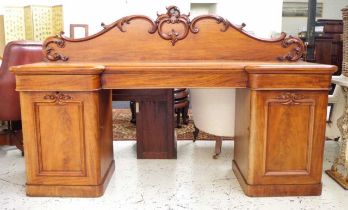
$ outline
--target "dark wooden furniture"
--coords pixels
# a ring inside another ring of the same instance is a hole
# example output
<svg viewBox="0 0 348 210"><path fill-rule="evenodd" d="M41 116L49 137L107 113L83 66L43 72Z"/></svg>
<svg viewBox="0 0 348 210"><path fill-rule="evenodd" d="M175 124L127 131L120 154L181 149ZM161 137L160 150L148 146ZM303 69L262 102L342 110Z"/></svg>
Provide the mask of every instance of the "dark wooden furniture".
<svg viewBox="0 0 348 210"><path fill-rule="evenodd" d="M158 16L156 22L145 16L127 16L109 25L105 25L101 32L83 39L76 40L60 36L50 37L45 42L43 48L47 62L12 67L12 71L16 74L17 90L20 91L24 141L25 145L27 178L26 191L28 196L71 196L94 197L102 195L114 170L112 143L111 103L113 89L145 89L198 88L237 88L236 101L236 119L233 169L244 192L250 196L287 196L320 195L322 188L321 182L325 133L325 122L328 90L331 82L331 74L336 70L336 66L310 63L298 61L304 52L303 41L293 37L287 37L283 32L279 38L271 40L257 39L243 30L244 25L237 26L220 17L211 15L199 16L191 20L175 7L167 7L167 13ZM162 141L154 143L162 146L163 152L174 151L176 142Z"/></svg>
<svg viewBox="0 0 348 210"><path fill-rule="evenodd" d="M136 117L136 127L137 149L137 158L148 158L152 159L154 158L158 159L163 158L176 158L176 143L173 130L174 130L174 108L173 89L156 89L142 90L132 89L134 90L126 89L117 89L112 91L112 101L133 101L134 105L132 108Z"/></svg>
<svg viewBox="0 0 348 210"><path fill-rule="evenodd" d="M181 118L183 124L187 125L188 123L189 118L188 114L189 106L189 92L187 88L177 88L179 89L174 89L174 112L176 115L176 126L177 128L181 128ZM131 118L130 122L136 124L136 102L134 101L130 101ZM113 101L118 101L117 97L113 97ZM146 96L146 91L145 90L141 93ZM156 131L157 130L161 128L153 128L152 130ZM128 100L126 98L128 97L123 97L124 100ZM118 94L120 94L120 91L118 91ZM129 93L129 89L127 92ZM152 90L147 90L150 91Z"/></svg>
<svg viewBox="0 0 348 210"><path fill-rule="evenodd" d="M4 50L4 53L0 69L0 121L7 121L7 128L0 132L0 145L14 145L18 148L23 152L23 144L21 126L21 118L19 97L19 93L15 89L16 86L15 75L8 70L12 66L25 64L38 62L43 61L42 47L42 43L38 42L28 41L12 41L7 44Z"/></svg>
<svg viewBox="0 0 348 210"><path fill-rule="evenodd" d="M334 75L341 75L342 69L343 47L342 42L343 24L343 20L335 20L319 19L315 25L323 27L323 33L318 34L315 38L315 62L317 63L330 64L338 66L338 71L335 72Z"/></svg>
<svg viewBox="0 0 348 210"><path fill-rule="evenodd" d="M342 65L343 47L342 43L343 25L343 20L323 19L318 19L315 25L317 28L322 26L322 32L316 32L314 38L314 60L309 60L307 61L319 63L335 65L339 68L333 75L340 75L342 71ZM302 40L306 39L305 33L299 33Z"/></svg>
<svg viewBox="0 0 348 210"><path fill-rule="evenodd" d="M177 128L181 128L181 120L182 118L182 123L186 125L188 124L189 116L188 117L189 103L189 90L186 88L177 88L175 89L174 90L174 111L176 115L176 126Z"/></svg>

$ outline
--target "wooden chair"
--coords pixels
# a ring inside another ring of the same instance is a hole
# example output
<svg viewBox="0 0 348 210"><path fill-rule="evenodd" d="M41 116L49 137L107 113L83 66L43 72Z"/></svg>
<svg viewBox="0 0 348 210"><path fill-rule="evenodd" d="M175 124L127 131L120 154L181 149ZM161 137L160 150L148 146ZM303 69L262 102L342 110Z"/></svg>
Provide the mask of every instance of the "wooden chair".
<svg viewBox="0 0 348 210"><path fill-rule="evenodd" d="M174 89L174 108L176 116L176 126L177 128L181 128L181 120L182 118L182 123L186 125L188 124L188 117L189 103L189 92L187 88L177 88L179 89Z"/></svg>

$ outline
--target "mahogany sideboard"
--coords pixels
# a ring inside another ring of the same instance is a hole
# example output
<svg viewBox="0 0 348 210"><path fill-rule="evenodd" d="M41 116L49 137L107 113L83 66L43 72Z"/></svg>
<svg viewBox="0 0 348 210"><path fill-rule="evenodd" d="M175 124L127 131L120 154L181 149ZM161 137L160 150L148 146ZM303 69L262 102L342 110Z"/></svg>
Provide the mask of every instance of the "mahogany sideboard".
<svg viewBox="0 0 348 210"><path fill-rule="evenodd" d="M155 21L145 16L127 16L109 25L103 25L104 29L98 33L82 39L72 39L59 35L46 39L43 46L46 62L13 67L12 71L16 74L17 89L20 93L27 179L26 190L28 196L70 196L93 197L102 195L115 169L112 149L111 94L112 89L142 89L191 88L237 88L236 99L236 117L233 170L245 194L251 196L287 196L320 195L322 188L321 179L322 173L326 112L331 75L336 70L336 66L310 63L299 61L306 49L300 39L283 34L275 39L267 40L254 37L243 30L244 25L234 25L222 17L211 15L199 16L191 20L188 15L181 14L177 7L169 6L166 14L159 15ZM156 143L161 146L154 151L149 148L144 150L160 153L172 152L176 155L175 138L171 140L163 139Z"/></svg>

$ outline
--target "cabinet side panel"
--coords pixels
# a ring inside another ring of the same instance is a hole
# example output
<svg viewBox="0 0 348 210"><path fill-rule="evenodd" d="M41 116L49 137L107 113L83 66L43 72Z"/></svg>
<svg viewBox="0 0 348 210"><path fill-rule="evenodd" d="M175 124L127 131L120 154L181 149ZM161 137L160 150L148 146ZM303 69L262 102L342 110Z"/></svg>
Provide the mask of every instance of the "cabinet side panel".
<svg viewBox="0 0 348 210"><path fill-rule="evenodd" d="M240 171L244 177L244 179L249 179L249 165L250 157L249 159L250 151L249 147L250 129L250 89L236 89L236 96L235 127L234 153L234 163L238 166Z"/></svg>
<svg viewBox="0 0 348 210"><path fill-rule="evenodd" d="M114 159L113 152L113 142L112 121L112 107L111 90L102 90L101 92L100 101L101 99L99 111L100 119L100 133L101 139L100 138L101 147L100 145L101 151L101 178L105 176L105 175L108 171Z"/></svg>

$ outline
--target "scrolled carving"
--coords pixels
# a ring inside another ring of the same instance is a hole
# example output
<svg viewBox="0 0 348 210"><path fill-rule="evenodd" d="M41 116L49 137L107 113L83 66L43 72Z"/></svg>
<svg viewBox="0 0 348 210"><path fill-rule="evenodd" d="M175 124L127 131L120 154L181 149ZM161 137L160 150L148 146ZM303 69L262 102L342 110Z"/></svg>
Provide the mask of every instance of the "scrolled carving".
<svg viewBox="0 0 348 210"><path fill-rule="evenodd" d="M190 31L193 33L198 33L199 31L200 30L196 27L196 23L200 21L200 20L207 19L215 19L219 25L221 23L223 24L223 28L220 30L223 32L227 31L229 27L232 27L238 30L242 30L246 25L247 24L243 23L240 25L235 25L231 23L227 20L219 16L211 15L204 15L194 18L191 22L190 27Z"/></svg>
<svg viewBox="0 0 348 210"><path fill-rule="evenodd" d="M123 27L126 24L130 24L130 21L136 19L141 19L145 20L151 24L151 28L147 31L151 34L155 33L157 30L157 25L149 18L145 16L140 16L140 15L138 16L129 16L122 18L119 20L114 24L110 26L108 26L102 23L102 27L103 25L104 29L106 29L110 27L112 27L111 28L115 26L122 32L126 32Z"/></svg>
<svg viewBox="0 0 348 210"><path fill-rule="evenodd" d="M68 100L71 100L72 98L71 96L60 92L56 92L55 94L49 94L44 96L43 99L48 100L50 100L52 103L63 104Z"/></svg>
<svg viewBox="0 0 348 210"><path fill-rule="evenodd" d="M184 14L180 14L180 10L175 6L170 6L165 9L167 9L167 13L166 14L156 15L158 16L155 22L158 27L158 33L160 37L166 40L170 40L173 46L174 46L177 41L184 39L188 35L189 31L190 21L189 16L190 14L186 15ZM182 34L174 30L176 29L171 29L171 31L166 33L162 29L164 24L182 24L184 27L184 31Z"/></svg>
<svg viewBox="0 0 348 210"><path fill-rule="evenodd" d="M278 60L283 61L287 60L288 61L296 61L300 59L305 52L305 46L303 42L298 38L292 36L288 36L290 37L284 39L281 45L282 47L287 48L293 45L295 45L294 46L290 52L286 55L278 57Z"/></svg>
<svg viewBox="0 0 348 210"><path fill-rule="evenodd" d="M286 105L293 104L300 104L301 100L305 99L306 97L303 95L295 93L288 92L284 92L286 93L283 93L277 96L275 99L283 101L280 103Z"/></svg>
<svg viewBox="0 0 348 210"><path fill-rule="evenodd" d="M63 32L61 32L61 34L49 38L45 41L43 45L44 53L45 54L47 59L51 61L59 61L57 60L67 61L69 58L60 53L56 52L55 48L53 47L52 46L52 45L56 45L59 48L64 48L65 46L65 42L63 38L62 39Z"/></svg>

